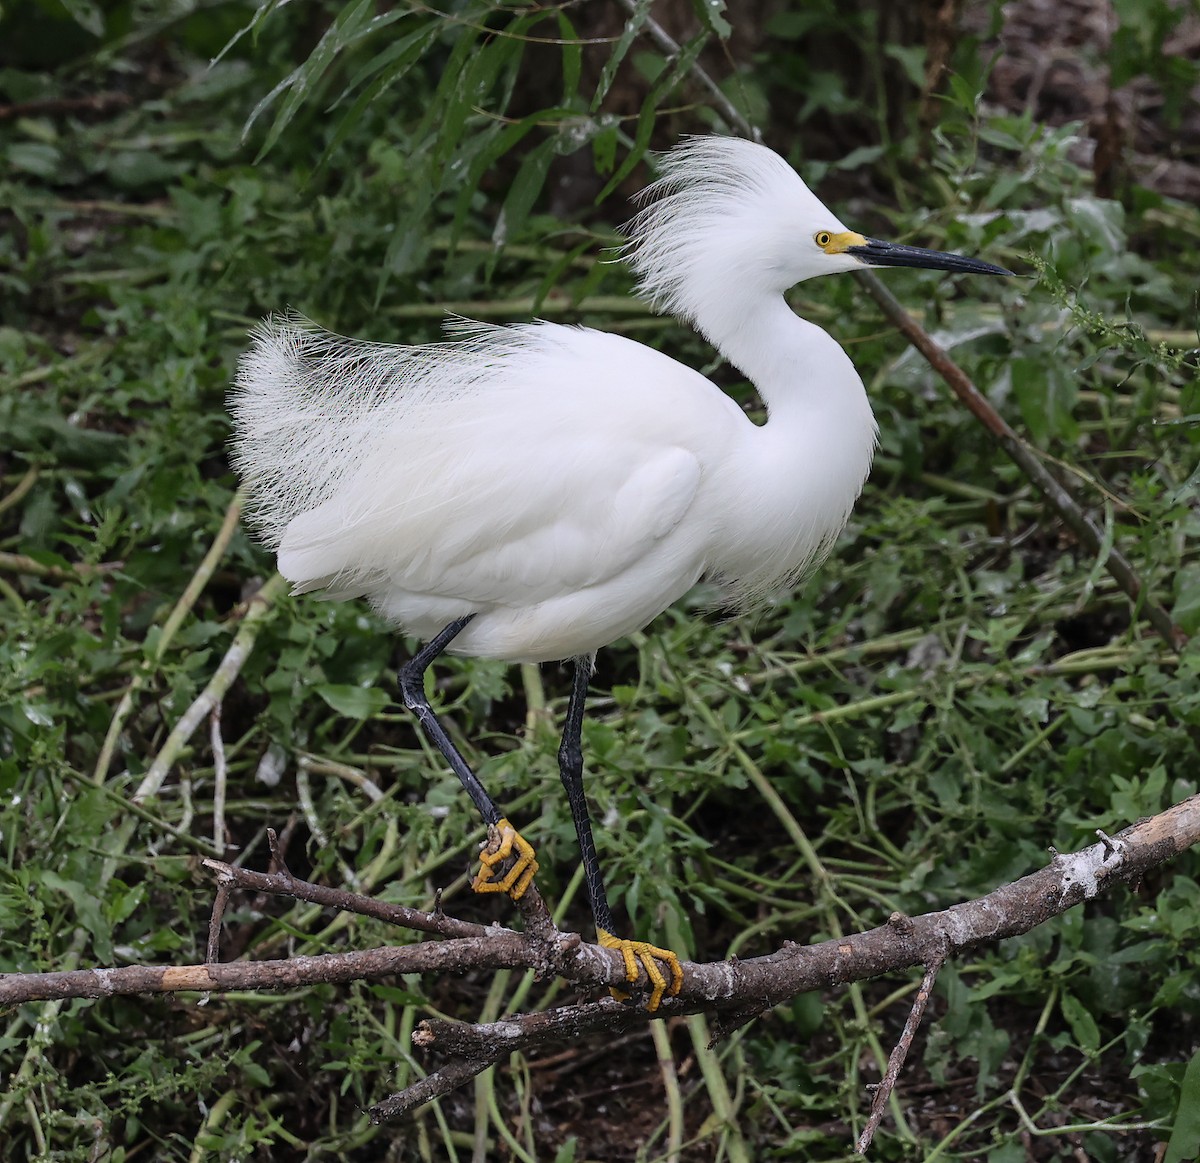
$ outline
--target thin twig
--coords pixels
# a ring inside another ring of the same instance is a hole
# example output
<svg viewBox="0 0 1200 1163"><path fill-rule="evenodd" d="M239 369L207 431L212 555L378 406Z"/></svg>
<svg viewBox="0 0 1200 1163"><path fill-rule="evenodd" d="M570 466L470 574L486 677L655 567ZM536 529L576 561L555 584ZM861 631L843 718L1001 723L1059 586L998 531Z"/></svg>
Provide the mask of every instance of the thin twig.
<svg viewBox="0 0 1200 1163"><path fill-rule="evenodd" d="M257 872L212 859L202 861L204 867L216 873L219 881L227 879L230 884L244 890L289 897L326 908L368 916L392 925L447 938L478 938L497 934L518 935L514 930L459 920L439 911L427 912L365 896L345 890L299 880L286 869L274 830L268 829L268 840L272 847L272 862L277 871L267 873Z"/></svg>
<svg viewBox="0 0 1200 1163"><path fill-rule="evenodd" d="M42 563L26 555L4 552L0 552L0 571L22 574L58 580L74 580L117 572L125 566L123 561L95 563L84 562L63 566Z"/></svg>
<svg viewBox="0 0 1200 1163"><path fill-rule="evenodd" d="M929 963L900 1037L890 1056L885 1073L875 1092L869 1117L855 1147L859 1153L865 1155L879 1126L922 1019L939 973L945 962L945 955L941 955Z"/></svg>
<svg viewBox="0 0 1200 1163"><path fill-rule="evenodd" d="M65 97L41 98L23 102L0 105L0 122L23 117L43 117L91 114L102 115L128 105L132 99L128 93L115 91L96 93L81 97Z"/></svg>
<svg viewBox="0 0 1200 1163"><path fill-rule="evenodd" d="M211 964L219 962L220 935L225 911L229 901L234 882L232 877L223 876L218 879L210 920L205 962Z"/></svg>
<svg viewBox="0 0 1200 1163"><path fill-rule="evenodd" d="M339 867L343 879L354 892L360 892L362 887L360 879L354 870L331 843L328 835L322 825L312 797L308 764L302 760L297 763L295 780L297 801L309 831L312 843L319 850L329 850Z"/></svg>
<svg viewBox="0 0 1200 1163"><path fill-rule="evenodd" d="M221 702L214 705L210 714L210 744L213 757L214 771L213 812L213 839L214 849L219 852L224 852L227 846L228 836L225 821L225 810L228 770L221 727Z"/></svg>
<svg viewBox="0 0 1200 1163"><path fill-rule="evenodd" d="M123 724L133 706L134 696L160 663L179 628L192 609L223 556L237 528L244 498L240 490L234 496L227 508L220 527L210 547L163 625L152 654L134 675L113 714L93 772L93 782L102 784L115 753Z"/></svg>
<svg viewBox="0 0 1200 1163"><path fill-rule="evenodd" d="M390 1097L368 1111L371 1122L376 1125L396 1119L408 1112L465 1084L491 1065L491 1060L458 1059L448 1063L398 1094Z"/></svg>
<svg viewBox="0 0 1200 1163"><path fill-rule="evenodd" d="M385 794L378 785L369 778L364 771L344 763L303 752L298 755L297 761L298 765L305 765L310 773L337 776L361 790L373 802L379 802L385 798Z"/></svg>
<svg viewBox="0 0 1200 1163"><path fill-rule="evenodd" d="M40 470L39 465L33 465L28 469L10 492L6 495L0 498L0 514L13 507L15 507L26 496L36 483Z"/></svg>
<svg viewBox="0 0 1200 1163"><path fill-rule="evenodd" d="M1107 570L1133 604L1172 648L1181 650L1187 641L1187 637L1165 609L1146 597L1142 580L1124 554L1114 546L1105 550L1104 533L1079 505L1071 494L1045 466L1033 448L1018 436L950 356L912 317L871 271L855 271L855 277L881 308L885 316L897 327L1042 494L1061 519L1090 553L1097 555L1104 553Z"/></svg>
<svg viewBox="0 0 1200 1163"><path fill-rule="evenodd" d="M133 798L136 803L158 793L168 772L196 730L211 710L227 693L248 657L266 616L270 613L276 598L286 591L288 583L280 574L274 574L250 601L238 633L205 689L181 717L143 779Z"/></svg>

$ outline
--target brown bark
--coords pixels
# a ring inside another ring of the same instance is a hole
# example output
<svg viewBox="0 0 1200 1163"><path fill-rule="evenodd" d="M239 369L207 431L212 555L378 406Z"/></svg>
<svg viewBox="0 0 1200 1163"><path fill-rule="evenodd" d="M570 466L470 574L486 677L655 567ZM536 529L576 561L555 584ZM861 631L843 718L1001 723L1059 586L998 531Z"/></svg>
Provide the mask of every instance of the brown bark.
<svg viewBox="0 0 1200 1163"><path fill-rule="evenodd" d="M788 943L767 957L683 965L683 985L678 997L665 999L656 1017L706 1010L742 1020L804 992L839 985L918 965L937 967L945 958L1025 932L1122 882L1134 881L1200 840L1200 796L1193 796L1148 819L1073 855L1055 854L1046 867L975 900L911 918L897 912L875 929L809 946ZM526 932L471 924L436 912L424 912L297 880L286 869L262 875L209 859L205 865L217 873L219 899L238 889L282 895L375 917L443 940L272 961L84 969L70 972L0 975L0 1006L52 999L182 991L267 989L385 977L401 973L533 968L542 975L553 973L587 989L625 984L620 954L558 931L534 888L520 902ZM449 1061L422 1082L373 1109L376 1120L396 1117L453 1088L512 1052L601 1031L618 1032L652 1020L643 1007L605 999L480 1025L430 1020L420 1023L413 1042L449 1054ZM210 936L219 928L221 910L215 910Z"/></svg>

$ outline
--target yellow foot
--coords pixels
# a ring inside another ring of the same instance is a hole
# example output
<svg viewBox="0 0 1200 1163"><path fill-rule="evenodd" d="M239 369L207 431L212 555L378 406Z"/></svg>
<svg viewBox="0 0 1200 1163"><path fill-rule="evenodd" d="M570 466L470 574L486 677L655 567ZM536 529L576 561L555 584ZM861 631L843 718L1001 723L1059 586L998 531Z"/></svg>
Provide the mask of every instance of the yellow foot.
<svg viewBox="0 0 1200 1163"><path fill-rule="evenodd" d="M652 1013L658 1009L665 991L674 996L678 994L682 986L683 976L678 956L672 951L657 947L645 942L617 938L603 929L597 929L598 941L602 947L619 950L624 958L627 980L632 983L639 978L639 962L646 973L652 988L651 996L647 1004L648 1011ZM671 984L668 992L666 978L657 961L665 962L671 974ZM629 996L613 988L612 995L623 1002Z"/></svg>
<svg viewBox="0 0 1200 1163"><path fill-rule="evenodd" d="M489 841L480 855L481 869L472 884L473 891L481 893L499 892L507 893L514 902L519 901L529 887L538 869L534 849L511 825L506 819L502 819L493 827L489 827ZM511 856L514 862L503 876L498 876L497 869ZM494 841L499 841L495 848L490 847Z"/></svg>

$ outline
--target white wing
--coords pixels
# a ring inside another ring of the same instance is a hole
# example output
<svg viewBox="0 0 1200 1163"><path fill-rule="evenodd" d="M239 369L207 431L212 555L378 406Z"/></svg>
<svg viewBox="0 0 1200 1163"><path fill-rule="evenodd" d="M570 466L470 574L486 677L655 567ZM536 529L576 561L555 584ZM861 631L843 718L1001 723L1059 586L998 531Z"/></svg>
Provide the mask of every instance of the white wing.
<svg viewBox="0 0 1200 1163"><path fill-rule="evenodd" d="M577 454L586 456L588 449L577 445L571 449L531 450L505 468L495 464L496 453L463 453L472 463L461 467L431 495L391 499L375 494L373 485L352 485L327 502L291 520L278 550L278 569L301 590L326 589L335 597L354 596L389 587L487 605L531 605L566 592L583 589L623 572L678 523L694 497L701 475L696 457L682 448L660 449L640 459L608 455L600 473L592 472L580 483Z"/></svg>
<svg viewBox="0 0 1200 1163"><path fill-rule="evenodd" d="M354 343L284 322L265 328L242 368L234 408L238 431L236 454L267 541L278 548L280 571L302 590L324 588L335 598L395 589L466 601L474 605L527 606L613 578L642 558L681 521L695 497L714 436L742 417L737 407L700 375L654 351L619 336L550 324L477 329L456 342L415 349Z"/></svg>

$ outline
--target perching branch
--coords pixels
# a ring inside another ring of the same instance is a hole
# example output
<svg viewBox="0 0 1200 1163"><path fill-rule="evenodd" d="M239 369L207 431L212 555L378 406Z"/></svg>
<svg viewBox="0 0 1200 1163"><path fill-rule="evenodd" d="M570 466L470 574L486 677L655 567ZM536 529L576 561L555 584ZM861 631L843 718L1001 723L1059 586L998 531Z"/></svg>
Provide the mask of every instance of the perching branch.
<svg viewBox="0 0 1200 1163"><path fill-rule="evenodd" d="M1200 796L1193 796L1167 810L1073 855L1056 854L1045 868L973 901L912 918L896 913L874 930L809 946L788 943L768 956L708 963L686 963L680 996L664 1000L658 1016L707 1011L728 1014L761 1012L805 992L853 982L920 964L932 972L947 958L1025 932L1121 882L1134 881L1200 840ZM39 1000L143 993L268 989L377 978L412 972L460 972L483 969L533 969L590 989L624 984L621 956L556 929L538 896L524 910L534 933L468 923L437 912L424 912L296 879L286 869L265 875L208 859L204 865L217 873L219 894L238 889L274 894L350 911L444 939L437 941L283 960L178 966L132 966L63 972L0 975L0 1006ZM479 1025L430 1019L419 1023L413 1042L448 1055L444 1064L424 1080L371 1110L376 1121L397 1117L450 1090L514 1052L599 1032L620 1033L652 1020L643 1007L606 998ZM212 957L221 914L216 911L210 928ZM909 1023L914 1033L921 1014L915 1009ZM899 1072L899 1058L884 1085Z"/></svg>

